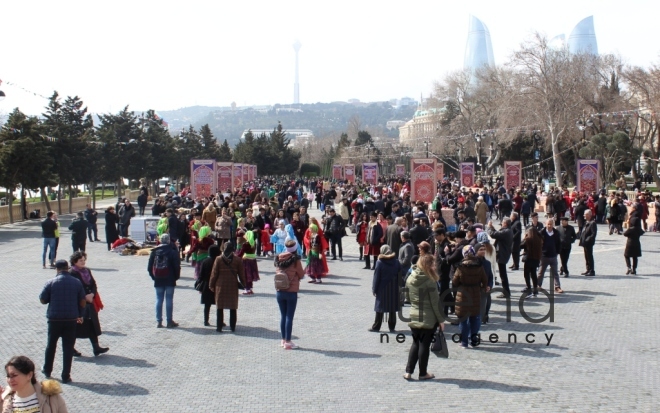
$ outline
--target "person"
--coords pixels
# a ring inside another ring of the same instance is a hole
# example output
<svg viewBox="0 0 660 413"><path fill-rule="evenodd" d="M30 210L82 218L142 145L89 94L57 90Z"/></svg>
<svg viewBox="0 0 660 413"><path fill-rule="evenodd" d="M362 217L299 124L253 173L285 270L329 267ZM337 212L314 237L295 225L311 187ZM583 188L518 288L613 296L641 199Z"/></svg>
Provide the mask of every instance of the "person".
<svg viewBox="0 0 660 413"><path fill-rule="evenodd" d="M285 225L286 225L284 220L279 220L279 227L275 231L271 237L271 241L275 247L275 256L285 251L285 242L287 235L285 229Z"/></svg>
<svg viewBox="0 0 660 413"><path fill-rule="evenodd" d="M455 312L460 321L461 341L461 347L464 349L468 348L468 338L470 341L470 345L474 348L479 345L479 340L478 335L481 324L480 320L482 296L482 292L489 290L488 283L488 279L483 264L477 256L473 246L467 245L462 247L463 260L456 270L451 283L456 290Z"/></svg>
<svg viewBox="0 0 660 413"><path fill-rule="evenodd" d="M518 213L514 212L510 216L512 223L511 228L513 235L512 253L513 265L508 268L514 271L519 270L520 254L520 250L522 231L522 225Z"/></svg>
<svg viewBox="0 0 660 413"><path fill-rule="evenodd" d="M86 220L84 219L84 215L82 211L77 213L77 216L72 222L69 226L68 229L72 231L72 235L71 236L73 252L79 251L79 250L84 252L86 247L86 233L88 225Z"/></svg>
<svg viewBox="0 0 660 413"><path fill-rule="evenodd" d="M148 196L146 190L147 189L144 189L140 191L140 193L137 198L137 201L139 209L139 214L140 216L144 216L144 215L148 200Z"/></svg>
<svg viewBox="0 0 660 413"><path fill-rule="evenodd" d="M370 221L368 225L367 236L367 248L364 254L366 264L364 269L368 269L375 270L378 255L380 254L380 248L382 244L383 232L382 227L377 220L378 213L372 212L370 217ZM372 255L374 258L373 268L370 261Z"/></svg>
<svg viewBox="0 0 660 413"><path fill-rule="evenodd" d="M409 232L405 231L402 231L400 236L401 238L401 245L399 249L398 258L400 266L399 283L402 287L405 285L406 277L412 265L412 261L414 254L414 247L411 241Z"/></svg>
<svg viewBox="0 0 660 413"><path fill-rule="evenodd" d="M386 232L386 242L390 247L393 253L398 254L402 242L401 240L402 224L404 219L401 217L397 217L392 225L388 225Z"/></svg>
<svg viewBox="0 0 660 413"><path fill-rule="evenodd" d="M231 232L232 220L228 213L227 208L222 208L220 216L217 217L215 223L215 230L217 234L217 239L220 246L231 239Z"/></svg>
<svg viewBox="0 0 660 413"><path fill-rule="evenodd" d="M397 314L400 308L399 289L399 274L401 267L397 258L397 254L393 252L390 246L386 244L381 246L379 258L375 268L372 286L372 292L375 298L374 310L376 313L375 320L369 331L374 332L379 332L383 321L384 313L388 313L388 325L390 333L395 331Z"/></svg>
<svg viewBox="0 0 660 413"><path fill-rule="evenodd" d="M54 269L55 255L55 247L56 241L55 232L57 229L57 223L53 219L54 211L48 211L45 219L41 222L43 243L42 263L43 269L46 269L46 255L48 250L48 255L50 267Z"/></svg>
<svg viewBox="0 0 660 413"><path fill-rule="evenodd" d="M607 205L606 210L607 221L609 225L609 235L616 231L618 235L622 233L622 220L623 222L621 211L617 198L613 198Z"/></svg>
<svg viewBox="0 0 660 413"><path fill-rule="evenodd" d="M489 320L489 312L491 304L491 291L494 285L494 270L496 262L495 256L495 252L486 233L482 232L479 235L483 233L485 237L485 243L479 243L475 245L477 255L486 273L488 282L484 295L482 295L481 305L483 308L482 313L480 313L480 318L481 324L487 324Z"/></svg>
<svg viewBox="0 0 660 413"><path fill-rule="evenodd" d="M524 277L526 285L527 298L537 297L538 293L538 280L536 271L539 266L542 257L543 239L536 229L533 227L528 227L526 230L524 239L521 246L526 252L526 258L524 264Z"/></svg>
<svg viewBox="0 0 660 413"><path fill-rule="evenodd" d="M560 281L557 269L557 257L561 249L561 242L560 237L554 226L555 221L549 218L546 222L546 227L540 234L543 240L540 267L538 275L538 286L542 288L544 273L548 266L550 267L551 279L551 287L553 278L555 282L554 289L556 293L562 294L564 292L561 288ZM529 293L528 288L523 291Z"/></svg>
<svg viewBox="0 0 660 413"><path fill-rule="evenodd" d="M298 247L295 240L290 239L285 242L286 251L276 256L274 262L276 269L276 273L283 274L287 276L290 286L286 289L278 289L276 293L276 298L280 312L280 325L281 339L280 346L288 350L299 348L296 344L291 341L293 321L297 305L298 293L300 285L300 280L304 278L305 273L302 267L300 255L298 253Z"/></svg>
<svg viewBox="0 0 660 413"><path fill-rule="evenodd" d="M63 365L61 378L63 383L71 382L71 370L76 338L77 324L83 322L84 310L87 303L83 286L80 281L71 276L68 263L64 260L57 260L55 265L57 273L56 277L46 282L39 297L42 304L48 304L47 314L48 322L48 339L45 354L45 360L42 371L48 379L52 371L58 340L62 338Z"/></svg>
<svg viewBox="0 0 660 413"><path fill-rule="evenodd" d="M224 309L230 309L230 328L233 333L235 331L237 322L238 292L239 287L245 288L246 282L243 260L242 258L234 254L235 250L232 243L224 243L222 254L216 258L211 273L211 277L209 283L209 289L215 294L216 312L216 331L221 334L223 327Z"/></svg>
<svg viewBox="0 0 660 413"><path fill-rule="evenodd" d="M86 210L84 211L84 215L88 225L87 229L87 233L90 243L95 241L99 242L98 235L97 221L98 215L97 211L91 207L91 203L86 205Z"/></svg>
<svg viewBox="0 0 660 413"><path fill-rule="evenodd" d="M336 213L334 208L329 208L329 214L324 223L324 231L329 240L333 257L332 260L337 260L337 247L339 254L339 260L343 261L343 257L342 238L345 234L344 220Z"/></svg>
<svg viewBox="0 0 660 413"><path fill-rule="evenodd" d="M215 243L214 239L212 237L212 232L211 227L205 224L199 228L198 235L195 241L191 246L188 254L192 254L192 264L195 269L194 272L194 278L198 280L201 262L208 257L208 248ZM168 242L171 241L168 235ZM163 242L161 236L161 244Z"/></svg>
<svg viewBox="0 0 660 413"><path fill-rule="evenodd" d="M308 251L305 272L310 278L309 283L322 283L321 278L328 274L324 268L323 259L323 240L318 231L320 230L316 224L311 224L309 228L309 237L306 237L305 241L306 245L306 250Z"/></svg>
<svg viewBox="0 0 660 413"><path fill-rule="evenodd" d="M209 256L201 263L199 279L195 281L195 286L201 285L200 297L201 302L204 306L204 326L210 326L209 320L210 316L210 310L212 305L215 305L215 297L209 288L209 284L211 273L215 260L220 254L220 247L217 245L211 245L208 250Z"/></svg>
<svg viewBox="0 0 660 413"><path fill-rule="evenodd" d="M57 226L54 232L55 236L55 248L53 256L53 261L57 260L56 259L60 240L60 221L59 221L57 212L53 212L52 220L55 222ZM53 268L55 267L50 267Z"/></svg>
<svg viewBox="0 0 660 413"><path fill-rule="evenodd" d="M119 233L121 237L128 237L131 218L135 217L135 210L131 203L128 199L125 199L123 204L120 208L118 212L119 220Z"/></svg>
<svg viewBox="0 0 660 413"><path fill-rule="evenodd" d="M638 258L642 256L640 238L644 233L641 223L641 219L638 211L634 210L630 215L628 222L628 227L623 235L627 238L624 254L625 262L626 260L627 270L626 275L636 275L636 271L638 263Z"/></svg>
<svg viewBox="0 0 660 413"><path fill-rule="evenodd" d="M488 210L488 206L484 200L483 196L479 196L476 204L475 205L475 213L477 220L477 222L483 224L481 225L486 225L487 221Z"/></svg>
<svg viewBox="0 0 660 413"><path fill-rule="evenodd" d="M579 246L583 247L586 265L586 271L582 273L582 275L589 276L595 276L595 266L593 254L593 247L594 247L597 234L597 227L596 223L592 218L592 212L589 210L585 210L585 225L580 237Z"/></svg>
<svg viewBox="0 0 660 413"><path fill-rule="evenodd" d="M570 256L572 245L578 237L573 226L569 225L568 217L561 217L561 224L557 230L560 236L561 244L560 258L561 260L560 275L564 275L565 279L569 277L568 263Z"/></svg>
<svg viewBox="0 0 660 413"><path fill-rule="evenodd" d="M497 253L498 270L502 281L502 285L504 292L496 298L509 298L511 293L509 285L506 265L511 257L511 252L513 244L513 234L510 228L511 222L509 218L502 219L502 226L500 230L496 231L491 220L488 224L487 234L496 241L495 246Z"/></svg>
<svg viewBox="0 0 660 413"><path fill-rule="evenodd" d="M102 306L96 281L90 269L86 267L86 263L87 253L80 251L73 254L70 258L70 274L81 282L85 291L86 306L82 324L78 324L76 339L88 338L93 348L93 352L95 356L108 352L109 348L100 346L98 339L102 332L98 315L98 311ZM83 355L74 348L74 356L79 357Z"/></svg>
<svg viewBox="0 0 660 413"><path fill-rule="evenodd" d="M245 288L242 294L245 295L253 295L253 283L260 280L256 252L255 232L247 230L244 234L241 230L236 235L243 238L238 241L239 248L237 255L243 259L243 263L246 282L244 285Z"/></svg>
<svg viewBox="0 0 660 413"><path fill-rule="evenodd" d="M455 308L453 304L454 300L453 292L450 289L450 276L451 266L448 261L450 249L450 243L446 235L446 232L444 228L436 228L434 231L434 244L436 271L439 277L440 297L443 305L442 306L443 315L444 315L446 319L451 310L452 315L455 311ZM423 251L420 247L420 255Z"/></svg>
<svg viewBox="0 0 660 413"><path fill-rule="evenodd" d="M364 256L363 254L367 247L367 234L369 223L369 219L366 213L362 213L359 218L358 222L356 225L356 241L359 246L359 260L362 261Z"/></svg>
<svg viewBox="0 0 660 413"><path fill-rule="evenodd" d="M166 233L161 236L160 240L161 244L157 247L153 249L149 257L147 269L149 275L154 282L154 286L156 293L156 310L157 328L163 328L162 312L163 302L165 299L166 305L166 328L175 328L180 325L173 320L173 297L177 281L180 277L181 266L178 251L175 245L171 243L169 234Z"/></svg>
<svg viewBox="0 0 660 413"><path fill-rule="evenodd" d="M535 228L539 233L539 234L543 231L544 227L544 226L541 222L540 223L538 218L539 216L537 212L532 212L531 217L532 221L529 226L531 226Z"/></svg>
<svg viewBox="0 0 660 413"><path fill-rule="evenodd" d="M60 384L54 380L45 380L39 383L36 376L36 370L34 362L26 356L14 356L6 363L5 368L7 378L8 388L3 391L0 397L0 411L5 412L16 412L67 413L67 408L64 399L61 395L62 392Z"/></svg>
<svg viewBox="0 0 660 413"><path fill-rule="evenodd" d="M113 243L119 239L119 235L117 227L118 221L118 217L113 206L109 206L106 210L105 215L105 233L108 251L110 251Z"/></svg>
<svg viewBox="0 0 660 413"><path fill-rule="evenodd" d="M411 330L413 342L409 351L408 361L405 370L404 379L410 380L417 364L419 364L419 380L426 380L435 378L435 376L427 371L430 346L436 330L440 325L440 330L444 332L444 326L439 304L437 283L439 278L435 271L434 257L429 254L423 254L419 259L406 283L406 290L407 300L412 304L409 316L411 320L408 324Z"/></svg>
<svg viewBox="0 0 660 413"><path fill-rule="evenodd" d="M215 205L214 202L209 202L205 209L203 210L202 215L202 221L208 225L211 226L211 225L215 225L215 223L217 219L217 210Z"/></svg>

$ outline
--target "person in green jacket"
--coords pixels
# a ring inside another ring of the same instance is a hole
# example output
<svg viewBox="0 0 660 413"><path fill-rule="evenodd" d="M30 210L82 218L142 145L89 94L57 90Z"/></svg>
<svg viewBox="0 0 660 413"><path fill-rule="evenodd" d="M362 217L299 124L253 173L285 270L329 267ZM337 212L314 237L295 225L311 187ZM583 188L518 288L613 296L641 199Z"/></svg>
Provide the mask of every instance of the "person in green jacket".
<svg viewBox="0 0 660 413"><path fill-rule="evenodd" d="M413 343L410 348L406 372L403 377L407 380L411 379L416 365L419 361L419 380L432 380L435 376L427 371L428 362L431 342L438 326L444 332L444 319L441 314L439 300L439 293L437 285L439 278L435 271L434 255L427 254L420 256L418 261L406 283L408 299L412 306L410 313L411 322L408 323L412 333Z"/></svg>

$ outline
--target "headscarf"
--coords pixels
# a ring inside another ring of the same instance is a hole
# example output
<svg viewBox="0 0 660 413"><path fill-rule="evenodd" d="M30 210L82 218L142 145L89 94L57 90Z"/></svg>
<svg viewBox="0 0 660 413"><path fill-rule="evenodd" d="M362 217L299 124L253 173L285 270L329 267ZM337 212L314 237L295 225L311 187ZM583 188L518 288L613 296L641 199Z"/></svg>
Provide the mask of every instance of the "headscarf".
<svg viewBox="0 0 660 413"><path fill-rule="evenodd" d="M315 232L318 233L318 226L314 224L311 224L310 227L309 226L311 232Z"/></svg>
<svg viewBox="0 0 660 413"><path fill-rule="evenodd" d="M222 255L222 256L230 261L233 257L234 249L233 243L228 242L224 244L224 249Z"/></svg>
<svg viewBox="0 0 660 413"><path fill-rule="evenodd" d="M293 227L291 224L287 224L285 228L285 232L287 233L287 238L286 236L285 242L288 240L292 240L296 242L296 243L295 247L291 247L293 251L289 251L288 247L286 251L293 252L291 253L296 252L300 255L302 255L302 249L298 242L294 232Z"/></svg>
<svg viewBox="0 0 660 413"><path fill-rule="evenodd" d="M465 245L462 250L463 256L465 258L474 257L476 254L474 248L470 245Z"/></svg>
<svg viewBox="0 0 660 413"><path fill-rule="evenodd" d="M490 244L490 240L486 232L479 232L477 235L477 242L481 244Z"/></svg>
<svg viewBox="0 0 660 413"><path fill-rule="evenodd" d="M254 232L249 230L244 234L244 237L251 247L255 247L255 243Z"/></svg>
<svg viewBox="0 0 660 413"><path fill-rule="evenodd" d="M380 250L380 254L384 255L388 255L392 253L392 250L390 246L386 244L385 244L381 246Z"/></svg>
<svg viewBox="0 0 660 413"><path fill-rule="evenodd" d="M206 237L211 235L211 231L212 232L210 227L205 225L206 226L201 227L198 232L200 240Z"/></svg>

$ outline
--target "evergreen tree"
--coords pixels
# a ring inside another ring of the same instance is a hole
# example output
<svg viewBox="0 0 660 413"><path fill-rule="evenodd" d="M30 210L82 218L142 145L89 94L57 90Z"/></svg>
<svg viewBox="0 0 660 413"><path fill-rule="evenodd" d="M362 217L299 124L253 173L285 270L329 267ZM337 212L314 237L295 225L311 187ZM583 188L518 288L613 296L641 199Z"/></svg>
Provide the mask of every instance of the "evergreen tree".
<svg viewBox="0 0 660 413"><path fill-rule="evenodd" d="M233 158L235 162L253 164L256 140L251 130L248 131L245 135L243 140L239 142L236 146L233 154Z"/></svg>
<svg viewBox="0 0 660 413"><path fill-rule="evenodd" d="M232 158L232 152L227 140L225 139L223 143L220 147L219 154L217 158L217 161L222 162L231 162Z"/></svg>
<svg viewBox="0 0 660 413"><path fill-rule="evenodd" d="M370 145L373 141L371 135L366 131L359 131L358 134L357 138L355 142L355 146L360 146L369 143Z"/></svg>
<svg viewBox="0 0 660 413"><path fill-rule="evenodd" d="M205 157L208 159L214 159L218 162L221 155L220 152L220 147L209 126L208 123L201 127L199 132L201 136L201 142L204 149Z"/></svg>

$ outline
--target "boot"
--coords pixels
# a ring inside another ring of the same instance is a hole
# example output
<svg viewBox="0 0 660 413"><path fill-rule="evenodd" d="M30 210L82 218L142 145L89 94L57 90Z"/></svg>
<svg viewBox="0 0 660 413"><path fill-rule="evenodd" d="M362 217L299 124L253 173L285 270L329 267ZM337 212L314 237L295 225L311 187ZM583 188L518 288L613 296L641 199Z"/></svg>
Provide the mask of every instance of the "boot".
<svg viewBox="0 0 660 413"><path fill-rule="evenodd" d="M363 257L363 248L361 245L359 248L359 260L362 261Z"/></svg>
<svg viewBox="0 0 660 413"><path fill-rule="evenodd" d="M370 255L366 255L364 256L365 260L365 267L362 269L371 269L370 259Z"/></svg>
<svg viewBox="0 0 660 413"><path fill-rule="evenodd" d="M218 332L222 332L222 329L224 325L223 320L223 310L221 309L217 309L216 314L216 331Z"/></svg>
<svg viewBox="0 0 660 413"><path fill-rule="evenodd" d="M373 266L371 269L371 270L375 270L376 264L378 260L377 257L374 257L374 261Z"/></svg>

